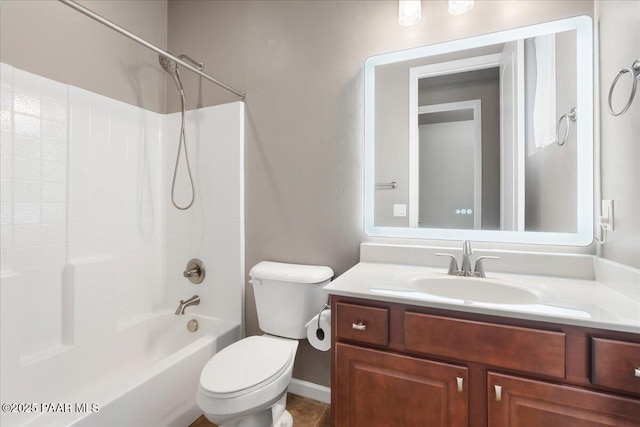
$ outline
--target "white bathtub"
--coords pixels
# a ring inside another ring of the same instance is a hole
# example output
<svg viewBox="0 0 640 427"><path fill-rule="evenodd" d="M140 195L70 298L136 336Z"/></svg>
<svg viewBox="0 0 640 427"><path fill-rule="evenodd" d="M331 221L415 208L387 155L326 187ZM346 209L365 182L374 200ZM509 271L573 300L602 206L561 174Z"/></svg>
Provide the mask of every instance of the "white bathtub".
<svg viewBox="0 0 640 427"><path fill-rule="evenodd" d="M186 427L201 414L194 400L201 370L213 354L240 338L240 327L238 323L208 317L188 315L177 316L172 313L161 313L129 324L116 330L110 338L97 340L90 348L76 348L72 346L47 360L33 363L41 366L37 370L47 372L46 381L30 390L31 401L37 404L70 404L71 406L40 406L39 412L25 423L18 423L26 426L157 427L167 426ZM187 331L187 322L195 318L199 323L199 329L192 333ZM57 412L43 413L44 409Z"/></svg>

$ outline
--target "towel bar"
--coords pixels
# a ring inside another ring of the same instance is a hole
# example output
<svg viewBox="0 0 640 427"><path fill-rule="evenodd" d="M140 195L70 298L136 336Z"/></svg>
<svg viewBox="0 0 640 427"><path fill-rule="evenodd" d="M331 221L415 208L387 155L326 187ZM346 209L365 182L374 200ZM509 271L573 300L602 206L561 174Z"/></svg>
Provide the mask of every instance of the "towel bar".
<svg viewBox="0 0 640 427"><path fill-rule="evenodd" d="M376 189L396 189L398 186L397 182L394 181L389 183L384 183L376 184Z"/></svg>

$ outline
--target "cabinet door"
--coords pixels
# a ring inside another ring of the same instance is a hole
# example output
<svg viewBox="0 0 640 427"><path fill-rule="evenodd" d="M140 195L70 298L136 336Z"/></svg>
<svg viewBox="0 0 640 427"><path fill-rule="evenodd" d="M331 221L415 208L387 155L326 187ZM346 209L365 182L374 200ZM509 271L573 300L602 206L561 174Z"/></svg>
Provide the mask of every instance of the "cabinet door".
<svg viewBox="0 0 640 427"><path fill-rule="evenodd" d="M492 373L488 373L488 418L490 427L589 427L610 426L621 427L640 426L640 400L630 399L576 388Z"/></svg>
<svg viewBox="0 0 640 427"><path fill-rule="evenodd" d="M455 427L468 425L468 414L467 369L463 367L441 363L338 343L336 347L336 384L334 405L335 415L335 427L387 427L391 426L414 427Z"/></svg>

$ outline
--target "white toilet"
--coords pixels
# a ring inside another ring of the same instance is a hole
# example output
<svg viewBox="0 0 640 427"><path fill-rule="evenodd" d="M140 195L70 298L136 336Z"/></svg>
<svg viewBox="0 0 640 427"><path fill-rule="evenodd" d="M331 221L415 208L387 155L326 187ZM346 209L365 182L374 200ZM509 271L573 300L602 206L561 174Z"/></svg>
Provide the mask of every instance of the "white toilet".
<svg viewBox="0 0 640 427"><path fill-rule="evenodd" d="M262 336L249 336L225 348L212 357L202 371L196 397L197 403L207 419L223 427L289 427L293 425L292 417L286 409L286 393L291 377L299 339L306 338L305 323L319 312L328 299L323 289L334 274L330 267L289 264L262 261L250 270L251 282L254 290L259 326L266 334Z"/></svg>

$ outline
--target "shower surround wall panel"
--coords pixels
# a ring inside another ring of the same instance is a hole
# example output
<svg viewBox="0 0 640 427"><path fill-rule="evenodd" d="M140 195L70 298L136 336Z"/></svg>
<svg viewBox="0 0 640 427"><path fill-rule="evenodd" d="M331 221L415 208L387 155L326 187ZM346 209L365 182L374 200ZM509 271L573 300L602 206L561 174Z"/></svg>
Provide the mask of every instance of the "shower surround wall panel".
<svg viewBox="0 0 640 427"><path fill-rule="evenodd" d="M241 320L244 274L242 195L243 104L239 103L189 112L188 136L196 174L197 201L192 211L178 212L169 204L170 185L179 128L174 116L161 115L1 64L1 200L2 262L0 274L0 354L3 402L81 402L90 386L121 377L125 369L132 373L160 337L152 334L121 347L118 338L161 314L186 324L187 316L173 316L178 301L197 293L203 298L200 306L186 309L227 322L237 340ZM196 288L181 276L190 257L203 259L208 269L206 280ZM2 413L1 425L20 425L32 418L34 414ZM48 418L44 425L56 425L55 418ZM105 403L100 395L91 394L92 398ZM119 394L110 387L111 396Z"/></svg>
<svg viewBox="0 0 640 427"><path fill-rule="evenodd" d="M166 194L162 194L162 205L165 222L163 274L167 282L166 305L176 308L179 301L198 294L201 298L200 305L187 308L187 314L193 312L243 322L244 257L244 102L235 102L186 112L185 131L196 194L194 204L189 210L179 211L172 206L169 196L178 145L181 117L181 113L167 115L162 134L163 184ZM176 201L180 207L189 203L191 189L186 171L184 152L181 152L175 191ZM207 273L204 282L194 285L182 275L190 258L199 258L204 264Z"/></svg>
<svg viewBox="0 0 640 427"><path fill-rule="evenodd" d="M67 146L68 96L66 86L4 65L1 69L2 115L1 202L2 252L0 256L1 264L2 333L16 338L15 345L20 347L19 353L23 357L51 349L62 344L62 277L66 259L66 230ZM5 346L9 344L3 339L3 357Z"/></svg>
<svg viewBox="0 0 640 427"><path fill-rule="evenodd" d="M123 323L159 308L162 283L160 272L161 237L160 192L160 129L163 116L73 87L69 87L70 111L70 179L68 205L68 256L70 261L86 263L107 256L113 258L114 298L117 323Z"/></svg>

